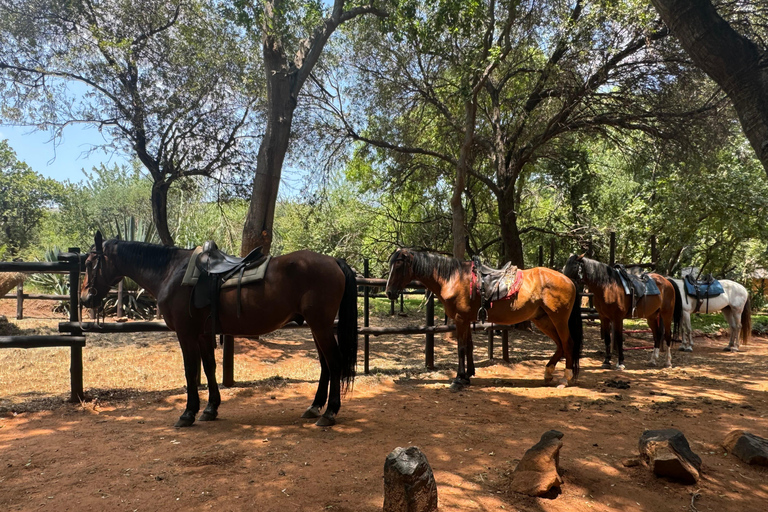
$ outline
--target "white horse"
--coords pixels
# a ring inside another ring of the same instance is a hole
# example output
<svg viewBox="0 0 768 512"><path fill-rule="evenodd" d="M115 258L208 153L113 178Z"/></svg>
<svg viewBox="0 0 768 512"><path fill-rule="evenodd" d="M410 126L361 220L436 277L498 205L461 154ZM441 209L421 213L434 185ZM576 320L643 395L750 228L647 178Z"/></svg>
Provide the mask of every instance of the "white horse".
<svg viewBox="0 0 768 512"><path fill-rule="evenodd" d="M723 350L735 352L739 352L739 331L741 331L741 339L746 346L751 336L751 308L749 296L745 287L738 283L728 280L719 280L725 292L717 297L703 298L698 313L708 313L721 312L728 323L730 328L730 344ZM691 314L696 310L698 303L697 298L686 294L683 279L670 279L680 291L682 300L682 327L683 333L681 351L693 352L693 345L691 319Z"/></svg>

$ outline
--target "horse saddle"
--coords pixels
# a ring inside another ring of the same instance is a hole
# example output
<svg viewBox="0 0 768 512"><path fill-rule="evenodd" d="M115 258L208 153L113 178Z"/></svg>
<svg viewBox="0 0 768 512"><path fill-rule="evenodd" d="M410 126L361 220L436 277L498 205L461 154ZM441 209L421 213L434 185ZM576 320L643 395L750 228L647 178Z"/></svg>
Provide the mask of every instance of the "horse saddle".
<svg viewBox="0 0 768 512"><path fill-rule="evenodd" d="M684 281L686 294L699 299L719 296L721 294L725 292L720 282L710 274L706 275L702 280L695 280L692 275L689 274L684 277Z"/></svg>
<svg viewBox="0 0 768 512"><path fill-rule="evenodd" d="M237 286L237 316L240 317L241 311L240 297L242 284L252 283L263 279L271 256L264 255L261 251L261 247L256 248L243 258L232 256L225 253L218 248L214 241L207 241L202 247L195 250L190 259L182 284L194 286L191 300L193 308L211 307L211 328L214 339L217 332L218 308L221 288Z"/></svg>
<svg viewBox="0 0 768 512"><path fill-rule="evenodd" d="M522 274L517 267L508 262L501 269L496 269L483 264L480 261L478 257L473 257L472 261L473 267L473 283L477 283L472 287L472 293L479 293L481 300L481 307L478 313L478 319L483 322L487 317L487 308L492 307L492 302L507 299L519 291L522 284Z"/></svg>
<svg viewBox="0 0 768 512"><path fill-rule="evenodd" d="M626 294L631 295L637 300L645 296L660 295L660 291L655 282L648 273L644 273L639 276L634 275L629 273L623 265L616 264L614 267L618 273Z"/></svg>

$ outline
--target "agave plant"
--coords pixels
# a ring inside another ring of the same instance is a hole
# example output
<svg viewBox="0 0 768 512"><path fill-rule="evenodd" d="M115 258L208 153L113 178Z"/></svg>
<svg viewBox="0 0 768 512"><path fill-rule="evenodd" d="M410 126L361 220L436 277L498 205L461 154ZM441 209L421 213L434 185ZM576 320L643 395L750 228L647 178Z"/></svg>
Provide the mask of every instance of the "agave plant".
<svg viewBox="0 0 768 512"><path fill-rule="evenodd" d="M28 282L30 282L43 292L56 295L70 295L69 278L67 275L46 273L44 274L33 274L28 278ZM45 251L42 261L49 262L58 262L58 257L61 251L58 247L53 247ZM69 312L69 301L60 301L53 307L54 311L61 312Z"/></svg>

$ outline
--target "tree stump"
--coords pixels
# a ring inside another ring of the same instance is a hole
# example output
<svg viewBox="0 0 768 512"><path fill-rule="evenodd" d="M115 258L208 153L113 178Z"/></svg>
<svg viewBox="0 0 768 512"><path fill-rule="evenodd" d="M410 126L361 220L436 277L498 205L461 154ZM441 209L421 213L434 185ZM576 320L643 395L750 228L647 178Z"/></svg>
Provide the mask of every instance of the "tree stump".
<svg viewBox="0 0 768 512"><path fill-rule="evenodd" d="M701 463L701 458L692 451L687 440L681 431L674 429L664 429L662 430L649 430L644 432L639 441L639 450L642 457L648 461L650 467L654 474L665 477L688 484L696 483L700 479Z"/></svg>
<svg viewBox="0 0 768 512"><path fill-rule="evenodd" d="M436 483L430 466L425 455L417 447L413 446L408 448L397 447L386 458L384 469L384 512L432 512L437 511L438 496Z"/></svg>
<svg viewBox="0 0 768 512"><path fill-rule="evenodd" d="M512 475L512 479L510 488L515 492L533 496L548 496L553 490L558 491L563 481L560 475L559 460L559 452L563 445L561 440L564 434L555 430L551 430L544 433L538 443L526 451Z"/></svg>
<svg viewBox="0 0 768 512"><path fill-rule="evenodd" d="M752 465L768 466L768 439L763 438L741 430L735 430L728 434L724 441L723 446L726 450L746 463Z"/></svg>

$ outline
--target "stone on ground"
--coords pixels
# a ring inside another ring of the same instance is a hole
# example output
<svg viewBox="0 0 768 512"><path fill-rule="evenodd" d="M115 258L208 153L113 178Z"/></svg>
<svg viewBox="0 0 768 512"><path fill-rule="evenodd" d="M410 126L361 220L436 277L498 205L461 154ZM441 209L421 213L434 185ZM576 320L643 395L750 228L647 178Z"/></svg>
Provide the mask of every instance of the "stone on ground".
<svg viewBox="0 0 768 512"><path fill-rule="evenodd" d="M663 429L661 430L648 430L644 432L639 441L639 447L640 455L647 461L654 474L688 484L696 483L700 479L701 463L701 458L692 451L687 440L681 431L674 429Z"/></svg>
<svg viewBox="0 0 768 512"><path fill-rule="evenodd" d="M386 458L384 469L384 512L433 512L437 511L438 498L437 493L437 487L432 470L425 455L417 447L413 446L406 449L401 447L394 449Z"/></svg>
<svg viewBox="0 0 768 512"><path fill-rule="evenodd" d="M748 464L755 465L768 466L768 439L763 438L742 430L734 430L726 436L723 445L727 451Z"/></svg>
<svg viewBox="0 0 768 512"><path fill-rule="evenodd" d="M559 489L563 482L560 475L559 460L559 452L563 445L561 440L564 434L555 430L551 430L544 433L538 443L526 451L512 475L510 489L515 492L532 496L545 496Z"/></svg>

